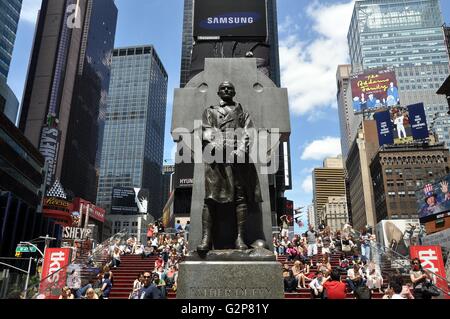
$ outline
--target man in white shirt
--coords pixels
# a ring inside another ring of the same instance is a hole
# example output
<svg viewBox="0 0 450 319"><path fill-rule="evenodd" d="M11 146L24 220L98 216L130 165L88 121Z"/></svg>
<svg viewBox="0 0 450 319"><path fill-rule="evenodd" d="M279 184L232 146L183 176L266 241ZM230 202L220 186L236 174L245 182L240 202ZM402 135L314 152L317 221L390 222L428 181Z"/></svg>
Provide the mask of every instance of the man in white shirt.
<svg viewBox="0 0 450 319"><path fill-rule="evenodd" d="M402 290L402 286L399 284L395 282L392 282L390 286L394 293L391 298L392 299L405 299L402 295L401 297Z"/></svg>

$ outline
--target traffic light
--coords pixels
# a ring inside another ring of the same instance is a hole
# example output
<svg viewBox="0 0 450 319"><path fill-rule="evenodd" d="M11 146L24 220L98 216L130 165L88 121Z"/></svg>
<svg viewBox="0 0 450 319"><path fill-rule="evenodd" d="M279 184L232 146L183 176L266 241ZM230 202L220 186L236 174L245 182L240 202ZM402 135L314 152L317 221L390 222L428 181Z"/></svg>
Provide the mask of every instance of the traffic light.
<svg viewBox="0 0 450 319"><path fill-rule="evenodd" d="M17 258L21 258L22 257L22 253L17 251L16 250L15 257Z"/></svg>

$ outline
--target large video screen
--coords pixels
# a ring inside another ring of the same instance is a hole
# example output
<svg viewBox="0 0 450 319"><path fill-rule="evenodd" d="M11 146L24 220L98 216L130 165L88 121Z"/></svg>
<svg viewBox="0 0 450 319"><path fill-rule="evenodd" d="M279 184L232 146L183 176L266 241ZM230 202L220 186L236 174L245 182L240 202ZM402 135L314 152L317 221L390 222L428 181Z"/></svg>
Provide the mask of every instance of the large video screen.
<svg viewBox="0 0 450 319"><path fill-rule="evenodd" d="M374 117L377 123L377 127L379 136L379 145L408 144L418 140L423 140L429 137L429 133L426 118L423 102L405 107L397 106L394 107L389 110L375 113Z"/></svg>
<svg viewBox="0 0 450 319"><path fill-rule="evenodd" d="M447 176L432 184L426 184L422 189L417 191L416 194L417 203L419 219L423 222L427 222L436 219L437 216L442 214L447 215L450 211L450 194L449 190L450 180L450 175Z"/></svg>
<svg viewBox="0 0 450 319"><path fill-rule="evenodd" d="M235 1L213 0L194 0L194 29L193 31L194 37L235 37L258 38L265 38L267 35L267 25L266 0L243 0Z"/></svg>
<svg viewBox="0 0 450 319"><path fill-rule="evenodd" d="M136 214L147 214L148 205L149 199L149 190L146 189L136 188L114 187L112 193L111 210L111 214L135 215Z"/></svg>
<svg viewBox="0 0 450 319"><path fill-rule="evenodd" d="M393 70L381 69L379 70L372 70L367 72L355 74L351 76L351 83L353 103L354 112L357 114L385 107L393 107L400 104L400 97L395 73Z"/></svg>

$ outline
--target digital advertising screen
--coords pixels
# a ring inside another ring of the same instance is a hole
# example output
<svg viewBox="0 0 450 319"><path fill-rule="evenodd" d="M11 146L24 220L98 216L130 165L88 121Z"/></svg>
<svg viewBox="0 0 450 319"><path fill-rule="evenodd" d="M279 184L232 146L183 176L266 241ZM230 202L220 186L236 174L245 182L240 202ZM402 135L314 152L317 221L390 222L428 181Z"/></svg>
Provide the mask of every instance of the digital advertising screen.
<svg viewBox="0 0 450 319"><path fill-rule="evenodd" d="M135 214L147 214L147 210L149 198L149 191L146 189L136 188L114 187L112 192L111 211L112 214L134 215Z"/></svg>
<svg viewBox="0 0 450 319"><path fill-rule="evenodd" d="M194 27L193 34L195 38L210 37L226 38L233 37L258 38L263 38L267 37L267 19L266 0L244 0L234 1L212 0L194 0Z"/></svg>
<svg viewBox="0 0 450 319"><path fill-rule="evenodd" d="M350 79L351 83L353 105L354 113L359 114L368 111L379 109L385 107L393 107L400 104L400 98L396 76L393 70L382 69L380 70L372 70L368 72L353 74Z"/></svg>

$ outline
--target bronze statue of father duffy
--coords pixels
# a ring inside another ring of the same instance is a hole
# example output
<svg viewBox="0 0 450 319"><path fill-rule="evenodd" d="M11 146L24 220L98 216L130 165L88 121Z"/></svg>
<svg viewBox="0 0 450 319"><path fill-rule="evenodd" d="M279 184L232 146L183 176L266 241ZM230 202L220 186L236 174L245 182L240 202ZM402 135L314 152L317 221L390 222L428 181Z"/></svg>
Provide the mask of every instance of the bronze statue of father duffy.
<svg viewBox="0 0 450 319"><path fill-rule="evenodd" d="M244 111L240 103L233 101L236 94L235 86L229 82L224 82L219 86L218 95L221 100L219 105L210 106L204 111L202 119L203 141L203 151L207 146L212 153L221 152L224 161L214 161L210 163L205 163L205 200L202 217L202 240L196 251L200 253L206 253L212 249L213 245L212 227L215 221L212 213L217 211L217 207L222 204L232 204L234 211L228 212L236 215L237 233L235 248L239 250L249 249L245 242L245 226L247 218L249 204L262 202L261 191L255 166L250 161L248 157L251 140L248 130L254 127L249 114ZM230 137L228 133L239 128L241 133ZM227 156L225 149L232 150Z"/></svg>

